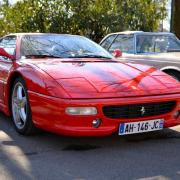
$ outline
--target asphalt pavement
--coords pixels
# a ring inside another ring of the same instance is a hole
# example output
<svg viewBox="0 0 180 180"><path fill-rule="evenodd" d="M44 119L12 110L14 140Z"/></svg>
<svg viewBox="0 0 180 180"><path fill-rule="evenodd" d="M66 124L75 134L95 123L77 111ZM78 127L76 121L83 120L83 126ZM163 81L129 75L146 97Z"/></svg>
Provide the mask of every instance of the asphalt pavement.
<svg viewBox="0 0 180 180"><path fill-rule="evenodd" d="M180 180L180 126L179 126L161 131L123 137L116 135L98 138L75 138L65 137L45 132L32 136L25 137L17 134L10 119L0 112L0 180L9 180L13 179L24 180L57 180L107 180L132 180L130 179L139 180Z"/></svg>

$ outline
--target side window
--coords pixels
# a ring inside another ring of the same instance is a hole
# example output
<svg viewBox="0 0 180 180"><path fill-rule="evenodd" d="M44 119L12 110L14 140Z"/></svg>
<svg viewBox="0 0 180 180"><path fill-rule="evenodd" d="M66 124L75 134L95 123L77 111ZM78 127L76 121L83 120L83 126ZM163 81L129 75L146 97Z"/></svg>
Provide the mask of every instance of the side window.
<svg viewBox="0 0 180 180"><path fill-rule="evenodd" d="M137 45L136 44L137 53L161 53L166 52L172 50L178 50L180 49L180 45L177 39L172 36L160 35L138 35L136 39Z"/></svg>
<svg viewBox="0 0 180 180"><path fill-rule="evenodd" d="M6 51L7 52L11 55L15 55L16 45L16 37L8 36L10 37L6 37L0 40L0 47L5 49Z"/></svg>
<svg viewBox="0 0 180 180"><path fill-rule="evenodd" d="M112 52L116 49L120 49L122 52L129 53L134 53L134 36L132 35L118 35L116 39L114 41L109 49L110 52Z"/></svg>
<svg viewBox="0 0 180 180"><path fill-rule="evenodd" d="M169 51L173 50L171 51L176 50L180 50L180 45L177 39L172 36L173 37L168 36L170 37L166 36L156 36L156 39L154 40L155 44L154 42L155 49L154 47L155 52L160 52L160 53Z"/></svg>
<svg viewBox="0 0 180 180"><path fill-rule="evenodd" d="M156 48L158 43L162 41L157 37L153 35L137 35L136 38L136 49L137 53L153 53L157 51Z"/></svg>
<svg viewBox="0 0 180 180"><path fill-rule="evenodd" d="M168 50L172 50L170 49L175 50L180 50L180 43L177 39L173 37L169 37L168 40L169 38L168 46Z"/></svg>
<svg viewBox="0 0 180 180"><path fill-rule="evenodd" d="M100 45L107 50L109 49L109 47L117 35L111 35L105 39Z"/></svg>

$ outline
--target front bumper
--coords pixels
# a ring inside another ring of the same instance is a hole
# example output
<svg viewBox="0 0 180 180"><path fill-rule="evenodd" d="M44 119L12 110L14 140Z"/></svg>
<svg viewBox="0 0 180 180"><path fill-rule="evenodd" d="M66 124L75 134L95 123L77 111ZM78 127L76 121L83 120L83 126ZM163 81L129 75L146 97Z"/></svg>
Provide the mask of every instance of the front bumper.
<svg viewBox="0 0 180 180"><path fill-rule="evenodd" d="M173 114L180 108L180 94L176 94L155 96L151 96L131 98L122 98L100 99L74 100L57 98L46 96L36 93L29 91L29 97L32 114L33 121L36 126L42 129L56 133L68 136L104 136L112 134L118 131L119 125L120 123L142 121L157 119L162 118L165 120L164 126L167 127L175 126L180 124L180 117L174 118ZM177 101L177 106L169 113L161 115L150 117L141 118L133 119L114 119L108 118L104 115L102 111L102 107L106 105L115 105L136 104L147 103L167 101L171 101L173 100ZM65 109L68 107L87 107L91 106L96 107L98 112L97 115L85 116L73 116L65 114ZM97 128L92 127L92 121L98 118L102 120L101 125Z"/></svg>

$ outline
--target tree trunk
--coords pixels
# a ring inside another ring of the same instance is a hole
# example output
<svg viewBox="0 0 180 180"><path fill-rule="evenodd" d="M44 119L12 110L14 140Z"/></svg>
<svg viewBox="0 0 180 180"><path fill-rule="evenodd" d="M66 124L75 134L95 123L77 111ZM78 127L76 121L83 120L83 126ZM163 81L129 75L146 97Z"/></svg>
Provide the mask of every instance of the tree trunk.
<svg viewBox="0 0 180 180"><path fill-rule="evenodd" d="M180 0L172 0L172 20L171 18L172 24L171 22L172 27L171 28L172 32L174 32L179 39L180 37L180 17L179 19L180 13Z"/></svg>

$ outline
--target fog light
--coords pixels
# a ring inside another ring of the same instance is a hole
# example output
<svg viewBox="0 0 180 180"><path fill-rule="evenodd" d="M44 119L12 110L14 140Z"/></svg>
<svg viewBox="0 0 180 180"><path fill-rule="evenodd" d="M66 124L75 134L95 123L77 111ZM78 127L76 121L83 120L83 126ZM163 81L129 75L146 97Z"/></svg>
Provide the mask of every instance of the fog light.
<svg viewBox="0 0 180 180"><path fill-rule="evenodd" d="M180 111L179 110L174 113L174 118L176 118L177 119L180 115Z"/></svg>
<svg viewBox="0 0 180 180"><path fill-rule="evenodd" d="M70 115L96 115L97 113L97 109L94 107L70 107L66 108L65 112Z"/></svg>
<svg viewBox="0 0 180 180"><path fill-rule="evenodd" d="M92 125L94 128L98 128L99 127L101 123L101 119L98 118L92 121Z"/></svg>

